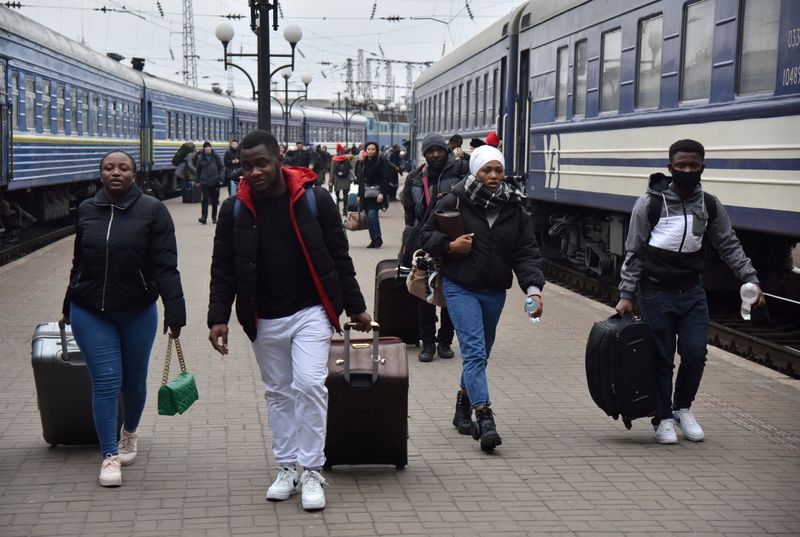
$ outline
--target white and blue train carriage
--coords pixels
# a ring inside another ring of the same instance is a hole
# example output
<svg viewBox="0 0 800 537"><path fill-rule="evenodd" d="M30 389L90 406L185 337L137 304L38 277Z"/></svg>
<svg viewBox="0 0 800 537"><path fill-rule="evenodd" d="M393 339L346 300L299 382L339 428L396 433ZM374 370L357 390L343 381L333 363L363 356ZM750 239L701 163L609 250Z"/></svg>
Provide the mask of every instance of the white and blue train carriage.
<svg viewBox="0 0 800 537"><path fill-rule="evenodd" d="M616 275L623 256L628 215L636 198L646 190L649 173L666 170L668 146L680 138L694 138L706 146L705 189L721 198L749 254L762 272L790 267L790 250L800 237L800 131L793 127L800 115L800 2L772 0L531 0L443 59L420 77L415 86L415 126L417 137L432 130L471 136L495 128L502 134L507 171L525 177L528 196L543 240L554 240L574 266L601 275Z"/></svg>

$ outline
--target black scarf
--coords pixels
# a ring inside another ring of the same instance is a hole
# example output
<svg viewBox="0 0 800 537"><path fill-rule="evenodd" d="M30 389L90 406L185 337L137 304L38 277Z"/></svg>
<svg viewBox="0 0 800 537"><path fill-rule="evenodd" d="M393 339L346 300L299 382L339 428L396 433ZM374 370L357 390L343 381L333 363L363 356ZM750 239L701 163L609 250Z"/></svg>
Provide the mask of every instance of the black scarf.
<svg viewBox="0 0 800 537"><path fill-rule="evenodd" d="M475 207L486 210L501 208L511 199L513 193L510 187L503 181L497 191L493 193L486 188L478 179L471 175L467 177L464 188L467 195L470 201Z"/></svg>

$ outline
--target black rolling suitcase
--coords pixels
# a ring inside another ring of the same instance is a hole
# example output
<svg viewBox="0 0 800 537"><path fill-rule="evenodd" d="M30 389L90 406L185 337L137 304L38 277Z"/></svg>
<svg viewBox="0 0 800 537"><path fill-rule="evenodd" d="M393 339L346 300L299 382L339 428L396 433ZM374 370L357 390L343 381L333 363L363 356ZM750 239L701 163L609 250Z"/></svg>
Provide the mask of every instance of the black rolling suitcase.
<svg viewBox="0 0 800 537"><path fill-rule="evenodd" d="M408 391L409 387L408 364L405 344L397 337L379 337L379 328L373 324L374 333L372 339L350 340L350 325L346 324L344 340L334 341L330 351L327 384L329 398L325 452L326 459L325 468L340 465L390 464L401 470L407 463L408 415Z"/></svg>
<svg viewBox="0 0 800 537"><path fill-rule="evenodd" d="M393 336L398 337L407 344L415 345L419 344L418 298L407 292L406 283L407 272L399 268L397 259L387 259L379 262L376 267L376 274L374 308L374 318L381 327L381 333L385 336Z"/></svg>
<svg viewBox="0 0 800 537"><path fill-rule="evenodd" d="M32 364L37 395L37 400L42 423L44 441L52 445L98 445L98 440L93 420L92 401L92 389L88 369L68 326L55 322L37 325L32 340ZM119 408L117 433L119 437L123 417L122 404Z"/></svg>
<svg viewBox="0 0 800 537"><path fill-rule="evenodd" d="M200 186L196 182L191 182L190 186L185 187L182 193L182 203L200 203L202 195Z"/></svg>
<svg viewBox="0 0 800 537"><path fill-rule="evenodd" d="M644 321L615 315L606 320L595 323L590 333L586 349L585 363L589 390L595 403L610 416L617 419L621 416L626 428L630 429L632 419L656 415L660 408L655 375L655 342L649 325Z"/></svg>

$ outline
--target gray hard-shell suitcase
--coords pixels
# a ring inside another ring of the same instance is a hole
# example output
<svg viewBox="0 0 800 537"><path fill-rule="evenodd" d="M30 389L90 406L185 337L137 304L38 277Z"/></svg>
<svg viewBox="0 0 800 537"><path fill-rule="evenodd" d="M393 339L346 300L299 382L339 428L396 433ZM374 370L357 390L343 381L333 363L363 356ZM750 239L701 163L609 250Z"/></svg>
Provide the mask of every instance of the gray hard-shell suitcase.
<svg viewBox="0 0 800 537"><path fill-rule="evenodd" d="M93 419L91 381L85 361L72 335L71 327L57 322L49 322L37 325L32 340L32 364L37 395L37 399L45 441L53 446L60 445L98 445L98 439ZM117 436L119 433L123 418L123 408L119 402Z"/></svg>

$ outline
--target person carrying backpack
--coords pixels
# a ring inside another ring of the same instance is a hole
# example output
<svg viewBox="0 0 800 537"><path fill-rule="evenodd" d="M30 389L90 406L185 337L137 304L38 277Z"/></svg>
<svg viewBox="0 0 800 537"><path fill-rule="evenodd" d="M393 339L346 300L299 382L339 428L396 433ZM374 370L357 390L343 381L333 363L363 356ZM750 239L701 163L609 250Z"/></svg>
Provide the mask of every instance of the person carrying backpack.
<svg viewBox="0 0 800 537"><path fill-rule="evenodd" d="M327 364L333 330L341 331L339 319L343 309L360 330L370 331L371 319L357 281L344 230L331 196L312 187L316 175L308 168L283 166L277 141L271 133L255 129L241 140L240 153L243 175L236 197L223 201L214 240L208 313L209 341L222 356L228 355L228 325L234 300L237 317L252 345L263 383L277 476L266 492L267 500L282 501L301 491L302 507L307 510L322 510L327 504L322 486L326 484L321 472L326 459L324 453L328 397L326 388Z"/></svg>
<svg viewBox="0 0 800 537"><path fill-rule="evenodd" d="M219 202L219 194L220 188L224 181L225 168L222 159L214 151L210 142L206 141L203 145L203 151L195 157L196 176L202 192L201 209L201 217L197 220L202 224L206 225L207 219L209 201L211 204L212 223L216 223L217 219L217 209Z"/></svg>
<svg viewBox="0 0 800 537"><path fill-rule="evenodd" d="M741 246L724 207L715 196L704 192L700 183L704 165L704 146L695 140L683 139L670 145L668 168L671 178L659 173L651 175L649 190L637 200L632 211L626 245L626 258L620 272L620 299L615 308L619 315L632 315L636 300L642 319L650 324L656 343L656 378L662 410L653 420L656 442L663 444L677 444L676 421L687 441L702 441L706 435L691 411L691 405L698 391L706 360L707 347L708 307L702 278L705 262L702 244L706 234L721 258L741 281L759 284L754 267ZM673 375L676 338L680 362L673 395ZM755 308L766 302L759 287Z"/></svg>
<svg viewBox="0 0 800 537"><path fill-rule="evenodd" d="M342 201L342 215L347 216L347 199L353 177L353 172L349 157L341 144L337 144L337 154L331 158L331 174L334 190L337 195L337 201Z"/></svg>

